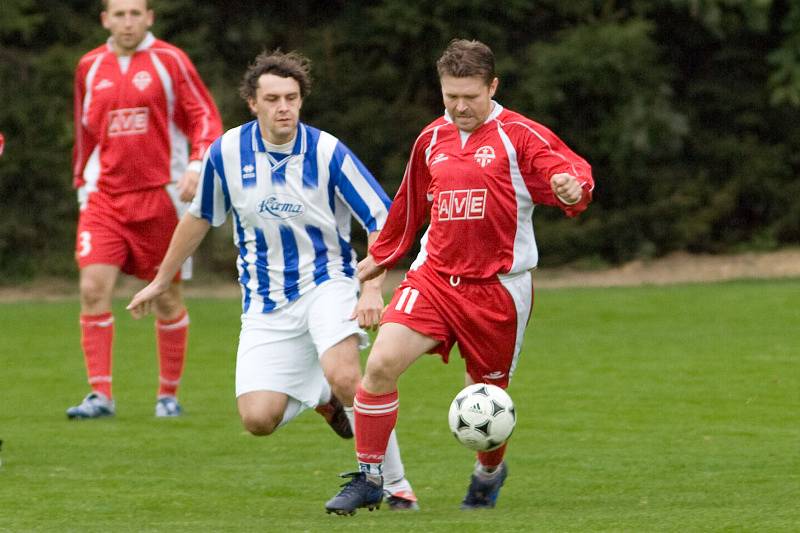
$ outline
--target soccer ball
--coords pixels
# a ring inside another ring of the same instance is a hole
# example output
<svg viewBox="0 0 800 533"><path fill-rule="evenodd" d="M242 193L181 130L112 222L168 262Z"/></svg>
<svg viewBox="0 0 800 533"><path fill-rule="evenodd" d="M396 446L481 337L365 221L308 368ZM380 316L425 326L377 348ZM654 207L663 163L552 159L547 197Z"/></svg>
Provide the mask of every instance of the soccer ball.
<svg viewBox="0 0 800 533"><path fill-rule="evenodd" d="M450 429L457 440L467 448L478 451L489 451L500 447L511 435L515 426L516 418L515 410L512 399L504 390L497 386L488 384L478 383L467 386L456 395L450 406L448 418Z"/></svg>

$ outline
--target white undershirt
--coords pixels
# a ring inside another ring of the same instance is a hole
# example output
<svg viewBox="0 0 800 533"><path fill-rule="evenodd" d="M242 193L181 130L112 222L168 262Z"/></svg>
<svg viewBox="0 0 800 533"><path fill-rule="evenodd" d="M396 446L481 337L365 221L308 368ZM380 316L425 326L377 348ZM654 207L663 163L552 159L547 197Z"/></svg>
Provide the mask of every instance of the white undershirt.
<svg viewBox="0 0 800 533"><path fill-rule="evenodd" d="M120 55L117 56L120 68L123 74L125 74L129 68L132 56L128 55Z"/></svg>
<svg viewBox="0 0 800 533"><path fill-rule="evenodd" d="M495 112L497 108L496 102L492 101L491 104L490 112L487 117L483 124L484 124L495 118ZM459 129L460 136L461 142L461 147L463 148L472 132L469 132Z"/></svg>
<svg viewBox="0 0 800 533"><path fill-rule="evenodd" d="M463 148L465 145L471 133L466 131L462 130L459 129L459 132L461 140L461 147Z"/></svg>
<svg viewBox="0 0 800 533"><path fill-rule="evenodd" d="M270 143L262 137L262 140L268 152L272 152L286 154L291 154L293 150L294 144L295 139L294 138L286 143L278 145Z"/></svg>

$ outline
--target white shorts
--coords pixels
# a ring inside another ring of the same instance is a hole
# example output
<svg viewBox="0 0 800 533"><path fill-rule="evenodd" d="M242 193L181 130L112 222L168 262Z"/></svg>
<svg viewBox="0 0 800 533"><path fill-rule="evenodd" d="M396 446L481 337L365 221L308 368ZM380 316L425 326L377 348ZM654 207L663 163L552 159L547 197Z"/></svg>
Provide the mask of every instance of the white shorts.
<svg viewBox="0 0 800 533"><path fill-rule="evenodd" d="M249 392L265 390L281 392L296 399L308 408L315 408L326 385L319 358L328 349L352 335L358 335L360 349L368 345L368 336L358 325L357 320L350 319L357 303L358 281L350 278L336 278L327 281L311 290L293 302L270 313L258 314L243 314L236 366L236 397Z"/></svg>

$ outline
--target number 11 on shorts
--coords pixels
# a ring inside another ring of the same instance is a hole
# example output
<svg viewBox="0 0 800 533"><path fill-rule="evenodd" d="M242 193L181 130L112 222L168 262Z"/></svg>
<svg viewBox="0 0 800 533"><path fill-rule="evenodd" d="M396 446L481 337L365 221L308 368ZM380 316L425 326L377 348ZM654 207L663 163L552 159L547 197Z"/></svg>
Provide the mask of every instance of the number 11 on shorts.
<svg viewBox="0 0 800 533"><path fill-rule="evenodd" d="M419 291L410 287L406 287L401 292L401 294L395 307L395 310L404 312L406 314L410 314L419 294Z"/></svg>

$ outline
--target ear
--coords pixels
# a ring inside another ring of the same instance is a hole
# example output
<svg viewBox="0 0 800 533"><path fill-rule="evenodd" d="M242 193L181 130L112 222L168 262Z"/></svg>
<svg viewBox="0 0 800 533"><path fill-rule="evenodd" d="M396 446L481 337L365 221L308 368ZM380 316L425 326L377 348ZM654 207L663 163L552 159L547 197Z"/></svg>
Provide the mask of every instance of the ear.
<svg viewBox="0 0 800 533"><path fill-rule="evenodd" d="M148 9L146 13L147 29L151 28L154 23L155 17L154 11L152 9Z"/></svg>
<svg viewBox="0 0 800 533"><path fill-rule="evenodd" d="M104 29L109 30L108 11L104 10L100 12L101 23Z"/></svg>
<svg viewBox="0 0 800 533"><path fill-rule="evenodd" d="M489 97L493 97L496 91L499 84L499 80L496 76L492 81L489 86Z"/></svg>
<svg viewBox="0 0 800 533"><path fill-rule="evenodd" d="M257 115L256 103L255 98L248 98L247 102L250 110L253 115Z"/></svg>

